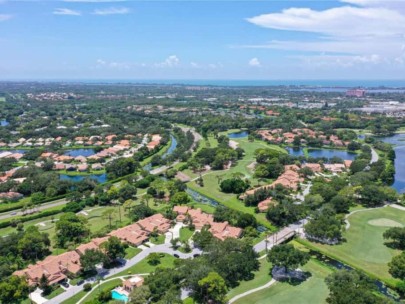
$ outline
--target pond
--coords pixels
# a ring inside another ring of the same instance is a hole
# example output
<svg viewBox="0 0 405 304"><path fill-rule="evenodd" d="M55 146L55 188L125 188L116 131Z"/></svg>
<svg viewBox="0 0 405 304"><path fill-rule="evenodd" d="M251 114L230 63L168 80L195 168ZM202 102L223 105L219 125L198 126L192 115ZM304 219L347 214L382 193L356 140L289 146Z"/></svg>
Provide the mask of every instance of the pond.
<svg viewBox="0 0 405 304"><path fill-rule="evenodd" d="M75 182L78 182L83 180L87 178L90 178L95 180L99 183L105 183L107 180L107 176L104 172L104 174L96 175L95 174L91 175L79 175L71 176L64 174L60 174L60 179L63 180L67 180Z"/></svg>
<svg viewBox="0 0 405 304"><path fill-rule="evenodd" d="M82 156L87 157L94 155L95 153L94 149L72 149L70 150L66 150L64 154L72 157Z"/></svg>
<svg viewBox="0 0 405 304"><path fill-rule="evenodd" d="M200 193L189 188L187 188L186 191L192 198L194 200L199 203L200 203L213 206L213 207L217 207L219 204L220 203L216 201L205 196L206 195L200 194Z"/></svg>
<svg viewBox="0 0 405 304"><path fill-rule="evenodd" d="M239 132L229 133L228 136L231 140L232 139L244 138L248 136L248 132L246 131L243 131Z"/></svg>
<svg viewBox="0 0 405 304"><path fill-rule="evenodd" d="M390 144L394 145L394 149L396 154L395 163L395 183L391 186L400 193L405 193L405 134L397 134L387 137L379 137L378 139Z"/></svg>
<svg viewBox="0 0 405 304"><path fill-rule="evenodd" d="M10 123L6 120L0 120L0 126L5 127L3 126L8 126L9 124Z"/></svg>
<svg viewBox="0 0 405 304"><path fill-rule="evenodd" d="M317 158L325 158L330 159L334 157L338 157L344 160L353 160L356 158L357 154L343 150L331 149L320 149L308 148L308 154L310 157ZM286 148L289 154L293 156L305 156L304 152L302 148L296 148L288 147Z"/></svg>

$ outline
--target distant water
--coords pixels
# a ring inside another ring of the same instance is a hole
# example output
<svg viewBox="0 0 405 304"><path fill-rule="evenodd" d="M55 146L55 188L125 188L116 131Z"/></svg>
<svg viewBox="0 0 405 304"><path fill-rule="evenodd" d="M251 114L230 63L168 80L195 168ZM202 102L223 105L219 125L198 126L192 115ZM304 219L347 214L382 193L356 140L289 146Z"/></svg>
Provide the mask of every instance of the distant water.
<svg viewBox="0 0 405 304"><path fill-rule="evenodd" d="M81 156L88 157L94 155L95 153L94 149L71 149L73 150L68 150L63 154L73 157Z"/></svg>
<svg viewBox="0 0 405 304"><path fill-rule="evenodd" d="M84 79L80 80L66 79L61 79L57 80L42 80L45 82L59 82L82 83L103 84L101 83L112 84L140 84L151 85L155 84L162 85L185 85L208 86L228 86L232 87L243 86L299 86L322 87L338 87L351 88L355 87L374 88L382 87L391 88L405 88L405 80L233 80L185 79Z"/></svg>
<svg viewBox="0 0 405 304"><path fill-rule="evenodd" d="M241 132L237 132L228 134L228 137L231 139L244 138L248 136L248 132L247 131L243 131Z"/></svg>
<svg viewBox="0 0 405 304"><path fill-rule="evenodd" d="M74 182L78 182L83 180L86 178L90 178L95 180L99 183L103 183L107 181L107 176L104 172L104 174L96 175L92 175L80 176L82 175L71 176L63 174L60 175L60 179L63 180L69 180Z"/></svg>
<svg viewBox="0 0 405 304"><path fill-rule="evenodd" d="M356 158L357 154L349 152L344 150L328 149L313 149L309 148L308 150L308 154L310 157L317 158L325 158L330 159L334 157L338 157L344 160L353 160ZM294 148L288 147L286 148L289 154L295 156L304 156L304 152L302 148Z"/></svg>

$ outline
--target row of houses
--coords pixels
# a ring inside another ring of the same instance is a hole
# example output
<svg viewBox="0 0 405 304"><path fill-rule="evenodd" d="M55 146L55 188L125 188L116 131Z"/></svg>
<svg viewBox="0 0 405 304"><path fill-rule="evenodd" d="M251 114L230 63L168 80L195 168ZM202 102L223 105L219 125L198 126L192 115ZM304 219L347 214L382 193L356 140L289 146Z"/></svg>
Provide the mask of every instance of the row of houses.
<svg viewBox="0 0 405 304"><path fill-rule="evenodd" d="M42 261L40 261L33 265L29 265L26 269L14 272L14 275L26 277L29 286L34 286L38 285L42 276L46 277L49 285L55 284L60 282L66 280L68 276L74 276L80 273L81 269L80 260L80 256L84 254L86 250L93 249L99 249L101 244L108 240L112 236L116 236L123 242L138 246L147 240L150 233L156 231L160 233L164 233L168 231L170 227L170 220L165 218L160 214L156 214L128 226L115 230L110 233L105 237L92 239L90 242L78 246L75 250L67 252L54 256L49 256Z"/></svg>
<svg viewBox="0 0 405 304"><path fill-rule="evenodd" d="M22 137L13 142L5 143L7 142L0 142L0 147L9 147L13 148L18 147L35 147L50 146L54 142L63 143L68 146L74 144L76 145L93 146L111 145L115 144L124 145L135 136L128 134L123 137L126 139L117 140L117 135L111 134L112 135L100 136L96 135L88 137L86 136L78 136L71 140L70 139L64 140L64 138L60 136L53 138L54 137L44 138L31 138L27 139ZM57 129L64 129L64 127L57 127ZM137 136L142 137L142 134L138 134Z"/></svg>
<svg viewBox="0 0 405 304"><path fill-rule="evenodd" d="M192 209L187 206L176 206L172 209L177 215L176 220L180 222L190 219L196 230L201 230L204 226L209 227L209 231L213 234L213 236L221 240L225 240L227 238L238 238L242 236L243 229L231 226L227 221L223 222L215 222L212 214L203 213L200 208L196 209Z"/></svg>
<svg viewBox="0 0 405 304"><path fill-rule="evenodd" d="M343 164L339 163L333 164L306 163L305 163L300 166L295 165L286 165L284 168L285 170L283 174L278 177L276 181L271 184L255 188L247 191L238 198L243 200L249 195L253 195L257 190L262 189L267 189L272 188L276 185L279 184L287 188L295 191L298 189L298 185L304 180L299 174L299 170L303 168L309 168L312 172L316 173L320 173L326 171L334 173L341 173L345 171L349 170L352 160L345 160ZM259 202L258 207L259 212L266 212L270 206L274 204L274 202L271 197Z"/></svg>
<svg viewBox="0 0 405 304"><path fill-rule="evenodd" d="M294 129L290 132L283 132L283 130L279 128L280 129L266 130L259 130L257 133L265 140L271 142L280 144L281 143L292 144L295 137L300 137L302 143L306 143L306 140L302 137L311 138L316 138L322 140L323 145L332 145L340 147L347 146L349 142L341 140L338 136L334 135L326 136L323 132L319 131L315 131L308 128L303 128L299 129L299 128Z"/></svg>

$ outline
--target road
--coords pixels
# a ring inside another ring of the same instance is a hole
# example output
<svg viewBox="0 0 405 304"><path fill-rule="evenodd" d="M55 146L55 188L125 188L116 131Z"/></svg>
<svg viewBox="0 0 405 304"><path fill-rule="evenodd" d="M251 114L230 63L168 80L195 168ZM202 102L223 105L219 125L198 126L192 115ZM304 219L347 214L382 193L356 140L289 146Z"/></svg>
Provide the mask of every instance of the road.
<svg viewBox="0 0 405 304"><path fill-rule="evenodd" d="M65 198L57 200L51 202L36 206L35 205L35 210L37 211L41 211L54 207L65 205L67 202ZM25 214L22 211L22 209L18 209L9 212L1 213L0 216L0 220L7 219L12 217L21 216Z"/></svg>
<svg viewBox="0 0 405 304"><path fill-rule="evenodd" d="M203 252L199 249L195 248L189 253L183 253L179 251L172 249L170 244L161 244L153 247L147 248L141 252L131 259L126 261L125 265L111 269L109 269L103 277L101 283L105 280L122 272L134 266L140 262L144 259L151 253L164 253L172 255L176 254L182 259L193 258L193 254L200 254ZM46 302L46 304L59 304L73 296L79 292L83 290L83 284L79 286L74 286L72 285L67 288L65 292L53 298ZM85 280L85 283L95 283L98 278L94 277L89 279ZM80 300L77 304L81 303Z"/></svg>
<svg viewBox="0 0 405 304"><path fill-rule="evenodd" d="M379 160L379 156L377 152L376 153L375 149L371 147L371 157L372 155L370 162L370 164L377 162Z"/></svg>

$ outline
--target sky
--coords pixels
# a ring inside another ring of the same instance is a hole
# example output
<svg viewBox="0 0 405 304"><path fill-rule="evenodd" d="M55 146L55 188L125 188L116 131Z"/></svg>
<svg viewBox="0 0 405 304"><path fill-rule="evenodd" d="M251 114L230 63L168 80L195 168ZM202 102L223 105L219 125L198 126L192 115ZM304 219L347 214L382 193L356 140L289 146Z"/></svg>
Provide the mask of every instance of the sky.
<svg viewBox="0 0 405 304"><path fill-rule="evenodd" d="M405 0L324 0L320 1L256 0L245 1L215 0L162 1L104 0L0 0L0 80L27 79L233 79L271 80L286 79L390 79L405 80Z"/></svg>

